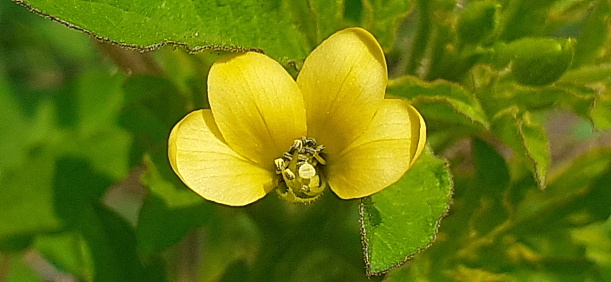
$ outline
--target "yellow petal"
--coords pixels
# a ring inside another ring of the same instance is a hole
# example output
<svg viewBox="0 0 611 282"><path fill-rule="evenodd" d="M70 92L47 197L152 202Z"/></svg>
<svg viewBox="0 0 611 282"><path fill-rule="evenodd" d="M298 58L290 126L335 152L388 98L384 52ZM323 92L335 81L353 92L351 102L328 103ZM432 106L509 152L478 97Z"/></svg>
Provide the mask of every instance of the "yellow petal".
<svg viewBox="0 0 611 282"><path fill-rule="evenodd" d="M174 127L170 135L168 153L171 165L175 172L187 186L206 199L219 203L234 206L243 206L260 199L275 187L274 178L274 172L261 168L237 153L224 143L210 110L198 110L189 114Z"/></svg>
<svg viewBox="0 0 611 282"><path fill-rule="evenodd" d="M357 139L336 158L327 158L326 175L331 189L341 198L348 199L368 196L381 190L399 180L405 173L423 150L426 137L426 131L424 121L418 112L406 102L401 100L385 100L374 117L366 132Z"/></svg>
<svg viewBox="0 0 611 282"><path fill-rule="evenodd" d="M364 132L384 97L387 80L387 67L382 49L374 37L368 32L360 28L348 28L334 34L320 44L306 59L297 79L304 97L307 117L308 135L316 138L320 144L324 144L328 155L336 154L343 148Z"/></svg>
<svg viewBox="0 0 611 282"><path fill-rule="evenodd" d="M420 114L413 106L409 105L409 112L411 123L412 130L411 128L412 137L410 138L411 146L410 144L411 155L410 168L421 154L426 146L426 126L425 122L423 118Z"/></svg>
<svg viewBox="0 0 611 282"><path fill-rule="evenodd" d="M293 141L305 135L306 131L305 112L302 95L296 83L280 64L263 54L250 52L231 55L216 62L211 68L208 79L208 92L210 105L218 127L228 145L240 154L264 167L271 169L274 167L273 160L283 154L292 145Z"/></svg>

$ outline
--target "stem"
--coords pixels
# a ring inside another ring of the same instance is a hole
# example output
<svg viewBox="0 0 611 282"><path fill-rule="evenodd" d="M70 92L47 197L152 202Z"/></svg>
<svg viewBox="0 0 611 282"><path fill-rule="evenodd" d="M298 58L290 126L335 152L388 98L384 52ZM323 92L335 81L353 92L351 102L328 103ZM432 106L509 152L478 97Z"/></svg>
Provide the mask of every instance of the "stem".
<svg viewBox="0 0 611 282"><path fill-rule="evenodd" d="M443 30L443 27L436 27L436 33L432 35L431 44L432 51L429 60L428 68L425 74L423 74L424 80L431 81L438 78L442 76L441 72L442 73L445 68L444 66L446 61L450 59L444 47L448 41L446 39L448 36L446 30Z"/></svg>
<svg viewBox="0 0 611 282"><path fill-rule="evenodd" d="M416 1L418 9L419 21L418 26L418 30L414 39L411 52L407 66L407 74L415 75L417 71L420 66L422 59L424 56L430 35L431 22L430 13L430 2L427 0L419 0Z"/></svg>
<svg viewBox="0 0 611 282"><path fill-rule="evenodd" d="M177 281L199 281L199 268L202 262L201 245L202 229L197 229L186 237L183 241L179 243L177 250L177 270Z"/></svg>
<svg viewBox="0 0 611 282"><path fill-rule="evenodd" d="M497 241L500 236L506 234L507 231L511 229L512 223L510 220L506 220L506 221L499 225L494 229L485 235L474 240L470 242L463 248L457 252L457 257L462 258L468 258L474 254L478 253L481 248L487 246L493 245Z"/></svg>
<svg viewBox="0 0 611 282"><path fill-rule="evenodd" d="M106 42L96 41L97 45L104 54L105 54L128 75L137 74L141 74L157 76L162 76L164 73L149 53L143 53L139 51L127 49L111 43Z"/></svg>
<svg viewBox="0 0 611 282"><path fill-rule="evenodd" d="M256 281L274 280L274 275L282 275L278 268L278 261L285 263L289 261L299 263L292 254L298 253L307 256L313 251L321 248L331 250L341 255L345 250L345 242L338 238L346 238L340 235L346 228L346 222L351 208L357 209L352 203L341 202L328 193L319 200L309 205L304 205L297 208L304 208L293 215L283 213L279 209L269 210L270 203L261 203L267 206L255 204L247 210L256 222L262 232L263 241L255 264L251 270L249 279ZM354 253L360 252L358 231L354 233L355 252L345 257L354 257ZM359 268L365 264L360 260L350 261L351 264L359 264ZM284 207L286 203L280 202L280 206ZM298 268L299 264L293 267ZM289 218L294 220L285 220Z"/></svg>
<svg viewBox="0 0 611 282"><path fill-rule="evenodd" d="M10 270L11 262L11 257L8 255L4 254L0 254L0 281L6 281Z"/></svg>

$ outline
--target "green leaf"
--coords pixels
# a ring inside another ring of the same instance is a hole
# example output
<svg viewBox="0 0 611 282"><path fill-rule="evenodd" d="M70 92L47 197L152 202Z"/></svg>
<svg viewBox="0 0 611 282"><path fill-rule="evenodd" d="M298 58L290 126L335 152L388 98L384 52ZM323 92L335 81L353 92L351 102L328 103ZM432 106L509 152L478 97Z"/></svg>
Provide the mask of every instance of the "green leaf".
<svg viewBox="0 0 611 282"><path fill-rule="evenodd" d="M397 79L389 81L387 90L389 94L407 98L422 114L427 122L436 121L446 124L459 124L481 129L490 127L486 115L476 98L466 90L457 84L441 80L430 82L426 82L411 76L404 76Z"/></svg>
<svg viewBox="0 0 611 282"><path fill-rule="evenodd" d="M394 45L396 31L407 15L410 10L412 5L412 1L396 0L364 0L363 2L362 22L362 26L372 32L376 37L385 51L389 51Z"/></svg>
<svg viewBox="0 0 611 282"><path fill-rule="evenodd" d="M479 193L497 196L499 195L509 187L510 179L509 170L504 158L491 146L485 142L479 139L475 139L472 146L476 171L477 186L483 188Z"/></svg>
<svg viewBox="0 0 611 282"><path fill-rule="evenodd" d="M140 268L135 250L135 238L129 224L122 218L107 208L97 202L92 202L78 215L81 219L79 229L86 244L86 250L90 255L93 280L100 281L104 280L108 281L112 280L117 281L129 279L129 277L138 277Z"/></svg>
<svg viewBox="0 0 611 282"><path fill-rule="evenodd" d="M509 169L503 157L491 146L479 139L475 139L472 143L472 148L476 173L476 186L470 190L469 196L477 206L469 220L470 234L486 234L504 221L508 217L508 213L503 204L503 197L510 184L510 178Z"/></svg>
<svg viewBox="0 0 611 282"><path fill-rule="evenodd" d="M598 102L601 101L600 105L604 105L606 97L604 90L608 87L604 85L605 81L599 78L603 75L595 71L592 72L587 71L579 74L570 73L571 79L563 79L551 85L540 87L534 87L517 84L508 79L496 85L493 90L487 92L483 91L479 96L485 109L490 113L496 113L506 111L509 105L513 105L522 111L538 111L553 108L561 108L569 110L584 118L594 120L593 111ZM594 77L582 78L582 75L586 75L589 73ZM597 117L602 119L602 124L604 124L604 117Z"/></svg>
<svg viewBox="0 0 611 282"><path fill-rule="evenodd" d="M192 51L207 49L241 50L252 49L261 49L277 60L283 61L304 58L308 49L304 35L292 24L289 13L277 0L255 1L232 1L228 0L210 1L192 1L186 0L158 2L152 3L146 0L93 1L75 0L59 0L55 1L35 0L15 0L16 2L52 19L95 36L98 39L110 41L126 46L147 50L155 49L166 44L180 45Z"/></svg>
<svg viewBox="0 0 611 282"><path fill-rule="evenodd" d="M329 1L325 0L309 0L305 1L286 1L286 4L290 6L291 10L294 14L293 16L299 23L299 27L308 37L309 43L314 46L341 28L347 26L347 25L344 19L344 0L333 0Z"/></svg>
<svg viewBox="0 0 611 282"><path fill-rule="evenodd" d="M361 214L363 243L368 276L377 275L403 263L408 259L429 246L435 238L439 222L448 210L452 192L452 182L450 173L444 161L435 157L430 151L426 150L415 164L404 176L399 182L361 201Z"/></svg>
<svg viewBox="0 0 611 282"><path fill-rule="evenodd" d="M524 266L521 274L516 275L521 281L526 280L533 280L532 278L537 276L536 272L548 273L548 281L566 280L568 278L573 278L576 280L599 280L595 278L599 275L594 262L585 256L584 249L582 245L576 243L571 233L566 230L558 230L556 229L542 236L526 236L519 240L525 243L523 245L519 243L509 248L511 252L522 252ZM528 264L534 264L537 268L529 267ZM540 229L546 229L542 225ZM524 255L529 252L531 255ZM532 271L536 273L528 273Z"/></svg>
<svg viewBox="0 0 611 282"><path fill-rule="evenodd" d="M43 258L51 263L59 270L63 272L69 273L81 280L85 279L87 271L85 261L86 254L84 254L82 237L76 232L71 231L67 232L41 235L37 236L36 240L33 246L35 250L39 252L43 257Z"/></svg>
<svg viewBox="0 0 611 282"><path fill-rule="evenodd" d="M459 265L455 268L447 272L448 277L453 277L454 281L514 281L507 274L499 273L495 273L487 270L483 268L470 268L463 265Z"/></svg>
<svg viewBox="0 0 611 282"><path fill-rule="evenodd" d="M153 255L182 240L194 229L208 222L213 214L212 205L206 202L197 194L183 185L172 172L165 155L157 154L154 159L147 156L145 160L146 172L141 178L142 184L146 186L150 191L140 211L136 234L138 242L139 253L146 257Z"/></svg>
<svg viewBox="0 0 611 282"><path fill-rule="evenodd" d="M0 238L4 238L7 236L12 236L54 231L61 229L62 224L55 214L52 185L54 170L54 161L50 154L44 150L38 151L34 150L27 161L20 167L9 168L1 170L0 179L0 207L1 205L0 214Z"/></svg>
<svg viewBox="0 0 611 282"><path fill-rule="evenodd" d="M499 27L500 38L503 40L509 42L522 37L542 35L545 31L546 23L548 19L548 9L558 0L542 0L536 1L519 0L515 1L507 1L502 7L500 16L503 20L499 23L503 24Z"/></svg>
<svg viewBox="0 0 611 282"><path fill-rule="evenodd" d="M97 171L110 177L114 180L119 180L126 176L129 171L129 165L126 158L132 141L131 135L117 126L116 122L119 115L123 99L122 84L125 79L124 75L109 75L107 70L94 70L84 72L74 81L69 82L70 86L67 91L56 98L56 112L60 121L67 119L70 126L66 129L51 137L50 144L57 155L64 156L68 155L76 159L80 159L89 164ZM64 114L67 108L73 108L74 114L69 116Z"/></svg>
<svg viewBox="0 0 611 282"><path fill-rule="evenodd" d="M123 110L123 114L132 110L136 107L143 108L135 111L139 113L141 112L145 113L149 124L159 124L164 128L163 132L172 126L185 115L185 103L184 98L172 82L166 79L159 77L144 75L135 75L128 78L123 85L123 89L125 94L125 104ZM136 131L138 125L143 126L136 121L129 123L124 118L120 120L126 124L129 129ZM140 117L140 119L145 119L145 117Z"/></svg>
<svg viewBox="0 0 611 282"><path fill-rule="evenodd" d="M611 96L607 95L608 96L601 96L597 98L593 107L590 112L590 116L595 126L600 129L607 129L611 128Z"/></svg>
<svg viewBox="0 0 611 282"><path fill-rule="evenodd" d="M9 253L18 252L23 250L29 247L32 243L34 236L30 235L17 235L15 236L6 236L0 237L0 253Z"/></svg>
<svg viewBox="0 0 611 282"><path fill-rule="evenodd" d="M551 85L547 87L531 87L514 84L508 84L503 87L499 87L498 92L499 96L510 96L505 100L498 99L498 104L506 107L507 104L514 104L522 109L531 110L538 110L561 105L566 105L571 108L578 114L588 110L591 105L592 97L581 90L577 91L568 86L557 86ZM579 92L578 94L574 92Z"/></svg>
<svg viewBox="0 0 611 282"><path fill-rule="evenodd" d="M156 260L148 260L150 266L145 266L140 261L136 249L136 237L133 229L126 220L107 208L101 204L94 202L82 211L79 229L86 244L86 249L91 258L88 261L93 272L92 277L94 281L158 281L163 280L163 268L155 264Z"/></svg>
<svg viewBox="0 0 611 282"><path fill-rule="evenodd" d="M134 165L141 163L143 154L147 151L156 150L165 152L167 147L167 138L172 128L186 113L186 102L174 85L174 84L166 79L158 77L142 75L135 75L126 80L123 86L125 96L125 100L121 115L119 117L119 124L134 134L136 141L133 143L130 162Z"/></svg>
<svg viewBox="0 0 611 282"><path fill-rule="evenodd" d="M577 43L575 49L575 56L574 61L577 66L593 62L600 53L596 52L608 44L610 23L609 22L609 13L611 13L611 4L606 0L598 0L582 28L581 33L577 39Z"/></svg>
<svg viewBox="0 0 611 282"><path fill-rule="evenodd" d="M10 255L0 254L0 265L7 268L1 269L9 272L7 273L0 273L7 276L0 277L6 282L38 282L42 281L40 274L35 271L26 261L24 254L20 254Z"/></svg>
<svg viewBox="0 0 611 282"><path fill-rule="evenodd" d="M475 46L483 40L492 35L497 23L497 5L493 2L481 1L479 2L470 2L466 8L462 12L459 17L456 29L460 45L468 45Z"/></svg>
<svg viewBox="0 0 611 282"><path fill-rule="evenodd" d="M54 133L56 129L54 123L51 103L40 103L32 117L28 117L17 102L18 95L10 92L11 86L4 76L0 68L0 103L4 108L0 113L0 132L10 132L10 134L4 134L0 135L0 151L3 155L0 159L0 171L5 168L20 166L34 155L35 151L40 148L40 143L47 143L46 137Z"/></svg>
<svg viewBox="0 0 611 282"><path fill-rule="evenodd" d="M568 82L576 84L586 85L599 82L611 83L611 65L598 65L596 66L586 66L575 69L572 69L566 72L559 80L559 82Z"/></svg>
<svg viewBox="0 0 611 282"><path fill-rule="evenodd" d="M611 178L611 152L607 150L597 150L572 161L561 173L551 181L544 193L533 191L519 207L516 222L512 228L513 232L530 234L535 233L554 232L560 228L583 226L593 222L607 220L611 213L608 205L611 201L611 192L609 185Z"/></svg>
<svg viewBox="0 0 611 282"><path fill-rule="evenodd" d="M609 249L611 246L611 242L609 239L611 228L611 220L608 220L600 224L593 224L586 227L570 231L574 241L575 242L582 245L586 251L586 256L590 259L597 262L597 266L599 278L604 281L611 281L611 261L606 260L609 256Z"/></svg>
<svg viewBox="0 0 611 282"><path fill-rule="evenodd" d="M526 157L530 169L537 181L538 186L543 189L546 185L546 180L550 162L549 144L547 136L544 130L540 125L533 122L531 117L528 112L521 113L517 107L511 107L497 113L492 120L492 129L501 139L504 143L515 151L517 155Z"/></svg>
<svg viewBox="0 0 611 282"><path fill-rule="evenodd" d="M89 163L79 158L64 157L59 159L55 162L55 175L53 185L55 212L65 223L67 226L74 227L80 220L80 215L90 202L97 201L112 184L112 180L96 171L92 167Z"/></svg>

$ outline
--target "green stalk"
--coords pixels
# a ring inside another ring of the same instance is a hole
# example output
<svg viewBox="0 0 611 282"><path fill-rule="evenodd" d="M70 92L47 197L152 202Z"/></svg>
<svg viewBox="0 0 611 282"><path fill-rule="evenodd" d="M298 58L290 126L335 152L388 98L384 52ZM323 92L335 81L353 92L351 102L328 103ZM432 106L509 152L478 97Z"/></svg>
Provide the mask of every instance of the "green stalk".
<svg viewBox="0 0 611 282"><path fill-rule="evenodd" d="M419 19L418 26L418 30L414 39L408 63L406 72L411 75L415 75L417 70L420 65L425 53L428 43L430 36L431 21L430 12L431 10L430 1L426 0L417 0L416 3L418 10Z"/></svg>

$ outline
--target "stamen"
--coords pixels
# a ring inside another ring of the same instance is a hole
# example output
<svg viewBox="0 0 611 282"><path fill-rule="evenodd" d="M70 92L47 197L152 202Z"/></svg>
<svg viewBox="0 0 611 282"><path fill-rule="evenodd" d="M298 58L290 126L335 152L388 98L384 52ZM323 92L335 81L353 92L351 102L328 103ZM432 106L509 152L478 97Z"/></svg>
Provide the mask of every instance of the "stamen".
<svg viewBox="0 0 611 282"><path fill-rule="evenodd" d="M293 180L295 179L295 175L290 169L287 169L283 170L282 174L285 180Z"/></svg>
<svg viewBox="0 0 611 282"><path fill-rule="evenodd" d="M277 190L280 196L286 200L293 202L309 203L319 198L326 187L326 180L321 173L321 167L327 163L321 154L325 148L322 144L317 146L317 141L313 138L304 137L296 139L286 152L281 157L274 160L276 169L276 173L282 175L280 185Z"/></svg>
<svg viewBox="0 0 611 282"><path fill-rule="evenodd" d="M322 165L326 165L326 161L320 156L318 152L314 154L314 157L318 162L319 163Z"/></svg>
<svg viewBox="0 0 611 282"><path fill-rule="evenodd" d="M288 153L292 155L295 151L300 151L302 149L303 145L304 142L301 140L295 140L293 144L289 149Z"/></svg>
<svg viewBox="0 0 611 282"><path fill-rule="evenodd" d="M282 173L282 172L286 167L286 163L284 159L283 158L279 158L274 160L276 168L276 173L278 174Z"/></svg>

